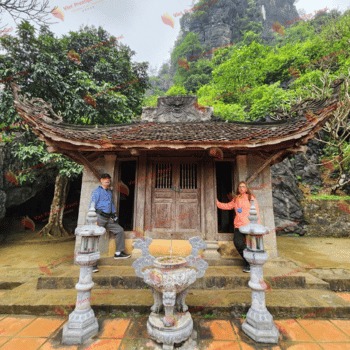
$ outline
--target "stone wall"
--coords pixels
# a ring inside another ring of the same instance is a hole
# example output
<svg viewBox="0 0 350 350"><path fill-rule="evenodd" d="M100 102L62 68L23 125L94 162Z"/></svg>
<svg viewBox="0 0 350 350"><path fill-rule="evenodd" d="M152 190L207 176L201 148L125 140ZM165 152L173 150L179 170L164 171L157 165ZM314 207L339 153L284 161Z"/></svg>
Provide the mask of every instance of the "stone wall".
<svg viewBox="0 0 350 350"><path fill-rule="evenodd" d="M307 236L328 237L350 237L350 200L346 201L332 200L305 200L304 198L301 202L306 222L305 228L307 228Z"/></svg>

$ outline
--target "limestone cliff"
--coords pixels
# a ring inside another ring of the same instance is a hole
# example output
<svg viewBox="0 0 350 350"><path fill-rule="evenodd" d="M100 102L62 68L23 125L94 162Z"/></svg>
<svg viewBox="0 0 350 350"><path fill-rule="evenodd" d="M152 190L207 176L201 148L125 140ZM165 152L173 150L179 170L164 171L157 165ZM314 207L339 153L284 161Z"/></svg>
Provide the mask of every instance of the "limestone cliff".
<svg viewBox="0 0 350 350"><path fill-rule="evenodd" d="M242 32L249 29L247 20L261 23L264 28L262 35L266 39L270 30L273 33L272 25L277 21L284 26L284 22L299 17L297 10L293 4L296 0L233 0L219 0L209 5L208 1L198 3L203 6L198 10L185 14L180 21L184 36L188 32L198 33L199 40L202 46L206 48L212 48L238 41L242 38Z"/></svg>

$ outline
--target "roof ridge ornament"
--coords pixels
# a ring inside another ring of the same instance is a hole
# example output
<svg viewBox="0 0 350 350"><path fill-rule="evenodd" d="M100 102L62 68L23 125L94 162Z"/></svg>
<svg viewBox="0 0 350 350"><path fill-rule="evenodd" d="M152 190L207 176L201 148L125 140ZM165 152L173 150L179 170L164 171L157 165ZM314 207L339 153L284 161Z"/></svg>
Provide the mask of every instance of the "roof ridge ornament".
<svg viewBox="0 0 350 350"><path fill-rule="evenodd" d="M165 123L170 122L176 122L207 121L212 121L214 109L210 106L203 106L198 104L198 99L196 95L178 95L176 96L159 96L157 102L157 107L143 107L142 110L141 120L145 121Z"/></svg>

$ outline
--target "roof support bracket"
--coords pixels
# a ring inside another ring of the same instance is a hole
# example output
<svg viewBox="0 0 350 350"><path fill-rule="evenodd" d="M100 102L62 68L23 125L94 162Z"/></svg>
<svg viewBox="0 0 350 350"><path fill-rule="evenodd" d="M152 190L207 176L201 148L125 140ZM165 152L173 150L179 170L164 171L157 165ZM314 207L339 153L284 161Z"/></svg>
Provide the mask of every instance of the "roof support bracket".
<svg viewBox="0 0 350 350"><path fill-rule="evenodd" d="M70 156L74 159L75 158L79 160L84 166L88 167L99 181L100 181L100 175L101 175L97 169L79 152L74 152L74 155L69 152L65 151L66 154Z"/></svg>
<svg viewBox="0 0 350 350"><path fill-rule="evenodd" d="M248 184L254 180L259 174L262 171L277 158L284 152L285 152L285 150L281 150L277 152L276 152L273 154L268 158L266 160L258 169L255 173L254 172L246 182Z"/></svg>

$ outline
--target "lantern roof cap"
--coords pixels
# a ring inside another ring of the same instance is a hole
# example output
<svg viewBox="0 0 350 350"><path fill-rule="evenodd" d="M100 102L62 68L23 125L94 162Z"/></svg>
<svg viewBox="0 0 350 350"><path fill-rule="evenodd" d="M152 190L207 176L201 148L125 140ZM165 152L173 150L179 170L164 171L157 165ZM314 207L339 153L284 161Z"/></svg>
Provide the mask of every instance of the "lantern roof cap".
<svg viewBox="0 0 350 350"><path fill-rule="evenodd" d="M81 227L75 229L75 235L80 236L99 236L103 235L106 231L107 230L103 227L98 226L95 224L97 221L97 217L94 205L94 202L92 202L88 212L86 222L87 220L87 224Z"/></svg>
<svg viewBox="0 0 350 350"><path fill-rule="evenodd" d="M239 228L239 231L243 234L248 234L254 236L261 236L266 234L269 232L269 228L257 223L259 218L258 217L256 208L254 204L254 200L253 199L249 202L251 202L251 207L250 209L248 218L250 222L246 225Z"/></svg>

